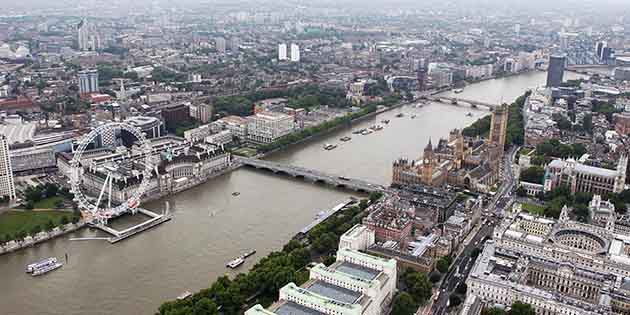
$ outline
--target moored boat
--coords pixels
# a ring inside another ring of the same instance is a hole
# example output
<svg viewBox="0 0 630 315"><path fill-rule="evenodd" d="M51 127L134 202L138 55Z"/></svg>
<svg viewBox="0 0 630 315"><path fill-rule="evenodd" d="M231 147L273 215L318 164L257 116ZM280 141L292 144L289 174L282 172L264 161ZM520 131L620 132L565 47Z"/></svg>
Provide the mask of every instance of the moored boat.
<svg viewBox="0 0 630 315"><path fill-rule="evenodd" d="M323 148L326 150L332 150L336 148L338 146L334 144L325 144Z"/></svg>
<svg viewBox="0 0 630 315"><path fill-rule="evenodd" d="M346 142L351 140L352 138L348 136L343 136L345 137L340 138L340 141Z"/></svg>
<svg viewBox="0 0 630 315"><path fill-rule="evenodd" d="M234 269L238 267L244 263L246 261L241 257L239 257L227 263L226 266L229 268Z"/></svg>
<svg viewBox="0 0 630 315"><path fill-rule="evenodd" d="M251 250L250 250L244 253L242 256L243 259L247 258L255 254L257 250L253 249Z"/></svg>
<svg viewBox="0 0 630 315"><path fill-rule="evenodd" d="M192 296L193 294L189 291L185 291L176 298L178 300L184 300Z"/></svg>
<svg viewBox="0 0 630 315"><path fill-rule="evenodd" d="M394 117L400 118L404 116L404 113L399 113Z"/></svg>

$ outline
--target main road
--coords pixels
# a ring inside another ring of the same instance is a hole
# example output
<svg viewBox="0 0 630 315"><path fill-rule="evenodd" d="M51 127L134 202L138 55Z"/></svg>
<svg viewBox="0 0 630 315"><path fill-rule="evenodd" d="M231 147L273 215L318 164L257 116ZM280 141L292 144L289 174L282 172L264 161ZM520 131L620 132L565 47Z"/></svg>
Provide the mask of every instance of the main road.
<svg viewBox="0 0 630 315"><path fill-rule="evenodd" d="M462 251L455 259L449 270L443 279L439 289L439 295L432 308L432 313L437 315L444 314L449 297L459 284L466 280L471 270L474 263L474 259L470 254L476 249L481 250L484 244L486 239L492 237L495 227L498 223L504 212L511 204L511 195L516 183L515 175L513 171L515 157L519 147L512 147L504 156L501 178L503 183L494 197L492 198L487 210L488 215L483 218L486 224L479 222L481 226L472 239L467 243Z"/></svg>

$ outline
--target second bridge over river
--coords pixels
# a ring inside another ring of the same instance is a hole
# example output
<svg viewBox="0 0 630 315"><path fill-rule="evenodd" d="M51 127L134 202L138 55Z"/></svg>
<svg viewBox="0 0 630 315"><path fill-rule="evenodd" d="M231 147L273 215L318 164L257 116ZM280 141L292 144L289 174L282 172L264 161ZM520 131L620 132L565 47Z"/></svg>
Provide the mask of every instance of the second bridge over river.
<svg viewBox="0 0 630 315"><path fill-rule="evenodd" d="M350 178L339 176L301 167L258 159L239 157L234 157L234 162L258 169L270 171L276 174L280 174L303 179L310 180L317 183L327 184L338 188L354 190L354 191L367 193L372 192L382 192L387 190L387 188L381 185L368 182L363 180Z"/></svg>

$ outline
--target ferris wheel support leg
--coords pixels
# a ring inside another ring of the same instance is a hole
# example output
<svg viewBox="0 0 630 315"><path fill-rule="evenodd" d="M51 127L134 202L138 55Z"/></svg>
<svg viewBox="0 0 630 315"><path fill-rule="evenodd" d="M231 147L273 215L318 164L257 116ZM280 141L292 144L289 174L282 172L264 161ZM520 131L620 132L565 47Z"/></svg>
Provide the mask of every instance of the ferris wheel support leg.
<svg viewBox="0 0 630 315"><path fill-rule="evenodd" d="M110 172L108 172L102 188L101 189L99 196L95 205L96 210L97 209L100 207L100 203L101 201L106 188L108 185L109 180L110 182Z"/></svg>
<svg viewBox="0 0 630 315"><path fill-rule="evenodd" d="M108 208L111 209L111 205L112 191L112 178L109 179L109 183L108 200Z"/></svg>

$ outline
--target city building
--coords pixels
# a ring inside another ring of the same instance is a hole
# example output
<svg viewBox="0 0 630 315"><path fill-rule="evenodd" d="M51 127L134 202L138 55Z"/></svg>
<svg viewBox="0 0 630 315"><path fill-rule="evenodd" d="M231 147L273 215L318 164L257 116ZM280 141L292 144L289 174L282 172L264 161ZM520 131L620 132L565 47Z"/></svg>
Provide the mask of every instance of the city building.
<svg viewBox="0 0 630 315"><path fill-rule="evenodd" d="M579 192L583 192L604 195L608 193L618 193L624 190L626 178L626 172L628 165L628 156L622 156L619 160L616 169L613 170L587 165L573 159L557 159L548 164L545 169L545 178L544 187L545 191L549 191L559 186L568 186L572 194Z"/></svg>
<svg viewBox="0 0 630 315"><path fill-rule="evenodd" d="M572 221L569 217L569 209L565 206L558 221L539 217L524 213L509 212L502 223L495 228L494 239L487 241L481 254L477 259L467 280L468 296L474 295L489 307L499 304L507 306L518 300L531 305L538 314L594 315L599 314L627 314L630 310L630 283L628 279L630 272L629 239L627 230L618 230L609 220L609 215L614 212L609 204L596 197L591 203L590 207L597 224L589 224Z"/></svg>
<svg viewBox="0 0 630 315"><path fill-rule="evenodd" d="M179 104L177 105L173 105L162 108L161 115L164 120L165 125L168 130L174 131L177 127L190 121L190 111L188 107L184 104Z"/></svg>
<svg viewBox="0 0 630 315"><path fill-rule="evenodd" d="M11 150L10 155L12 170L16 176L32 174L51 171L56 169L56 165L55 150L54 146L46 145L47 146L31 147Z"/></svg>
<svg viewBox="0 0 630 315"><path fill-rule="evenodd" d="M219 146L223 146L229 144L233 141L233 137L232 133L228 130L224 130L214 134L212 134L206 137L205 138L205 142L211 144Z"/></svg>
<svg viewBox="0 0 630 315"><path fill-rule="evenodd" d="M395 260L377 257L347 248L341 248L337 251L336 262L329 266L322 264L317 264L310 269L309 280L301 286L290 283L280 289L279 300L266 309L259 304L247 310L244 315L272 315L309 314L346 315L379 315L387 312L396 291L397 273L397 264Z"/></svg>
<svg viewBox="0 0 630 315"><path fill-rule="evenodd" d="M247 139L253 142L266 144L273 142L284 136L289 134L294 131L295 127L294 117L282 113L274 112L261 112L247 117Z"/></svg>
<svg viewBox="0 0 630 315"><path fill-rule="evenodd" d="M291 44L291 48L290 52L291 54L290 56L291 62L299 62L301 57L300 56L300 47L296 44Z"/></svg>
<svg viewBox="0 0 630 315"><path fill-rule="evenodd" d="M548 66L547 75L546 87L558 87L562 85L566 61L566 56L562 55L551 55L549 58L549 62Z"/></svg>
<svg viewBox="0 0 630 315"><path fill-rule="evenodd" d="M98 93L99 91L99 81L98 70L93 69L91 70L84 70L78 72L79 86L79 93L83 95L83 94Z"/></svg>
<svg viewBox="0 0 630 315"><path fill-rule="evenodd" d="M630 135L630 113L628 112L623 112L621 113L617 113L613 114L613 118L614 128L615 130L619 135L626 136Z"/></svg>
<svg viewBox="0 0 630 315"><path fill-rule="evenodd" d="M248 135L248 119L238 116L227 116L215 121L218 125L222 126L222 128L230 131L234 137L236 137L241 140L246 140Z"/></svg>
<svg viewBox="0 0 630 315"><path fill-rule="evenodd" d="M423 184L423 185L440 186L448 184L461 186L478 191L487 192L498 180L503 147L501 143L505 143L506 130L507 110L494 110L493 115L494 130L491 134L492 140L483 140L465 139L460 130L453 130L450 134L448 139L441 139L435 148L430 140L425 148L423 156L417 161L404 158L394 161L392 168L392 185L399 186Z"/></svg>
<svg viewBox="0 0 630 315"><path fill-rule="evenodd" d="M221 37L216 37L215 40L215 47L218 53L223 54L225 54L227 49L227 42L225 38Z"/></svg>
<svg viewBox="0 0 630 315"><path fill-rule="evenodd" d="M7 197L10 199L16 199L16 193L13 176L13 173L10 156L9 146L6 135L0 134L0 197Z"/></svg>
<svg viewBox="0 0 630 315"><path fill-rule="evenodd" d="M197 142L203 141L206 137L210 136L213 132L210 124L206 124L186 131L184 133L184 139L192 143Z"/></svg>
<svg viewBox="0 0 630 315"><path fill-rule="evenodd" d="M164 132L163 124L161 120L155 117L143 116L135 116L128 118L125 122L141 130L144 135L147 139L157 138L161 137ZM122 137L125 144L130 144L136 141L136 138L129 134L123 133Z"/></svg>
<svg viewBox="0 0 630 315"><path fill-rule="evenodd" d="M287 45L283 43L278 45L278 60L281 61L286 61L288 58L287 49Z"/></svg>
<svg viewBox="0 0 630 315"><path fill-rule="evenodd" d="M203 103L201 104L190 104L189 109L190 117L201 123L205 124L211 121L213 115L214 109L214 105L208 104Z"/></svg>
<svg viewBox="0 0 630 315"><path fill-rule="evenodd" d="M77 42L79 50L84 51L95 51L101 49L101 44L100 37L96 31L95 27L85 19L82 19L77 26Z"/></svg>

